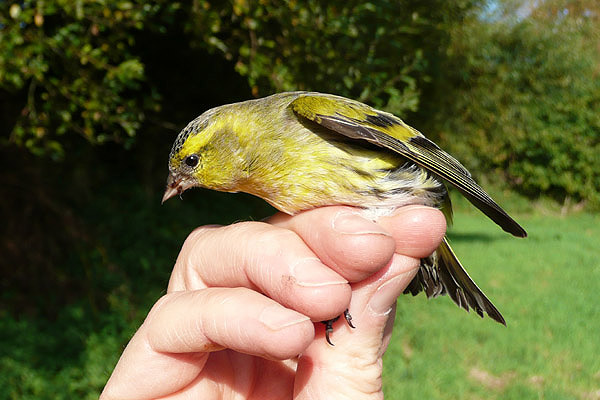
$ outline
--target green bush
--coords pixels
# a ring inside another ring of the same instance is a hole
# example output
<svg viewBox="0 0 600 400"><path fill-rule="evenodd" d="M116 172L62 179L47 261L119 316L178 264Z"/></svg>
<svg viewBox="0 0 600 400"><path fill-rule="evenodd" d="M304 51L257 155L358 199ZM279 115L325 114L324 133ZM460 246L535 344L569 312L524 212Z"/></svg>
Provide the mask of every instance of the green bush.
<svg viewBox="0 0 600 400"><path fill-rule="evenodd" d="M159 6L140 1L76 2L61 0L40 2L31 0L20 2L0 2L0 26L2 38L0 42L0 87L3 100L14 105L9 119L15 122L8 140L37 154L46 154L61 158L65 133L77 133L93 143L100 143L116 140L128 145L144 121L145 111L158 107L157 94L144 85L145 77L143 63L133 49L135 33L145 29L158 29L158 26L146 26L149 19L160 10Z"/></svg>
<svg viewBox="0 0 600 400"><path fill-rule="evenodd" d="M548 8L526 18L500 18L496 20L475 20L455 32L446 81L440 87L453 93L446 99L436 117L436 124L443 145L476 171L488 174L489 179L498 179L514 189L534 197L544 194L561 201L587 202L594 207L600 207L600 82L598 78L600 59L597 49L600 44L600 30L591 13L570 14L566 8L553 9L548 1Z"/></svg>
<svg viewBox="0 0 600 400"><path fill-rule="evenodd" d="M227 58L235 61L235 70L247 77L255 95L263 95L275 91L298 90L318 90L352 97L398 113L417 110L419 104L421 84L428 79L432 61L443 49L449 37L448 27L460 23L462 17L480 1L466 0L451 2L437 0L424 3L420 1L393 2L381 0L367 2L340 0L324 2L318 0L281 2L249 0L239 0L215 6L203 1L193 10L195 14L191 20L191 28L202 43L219 51Z"/></svg>
<svg viewBox="0 0 600 400"><path fill-rule="evenodd" d="M378 0L370 2L342 1L277 2L252 0L179 2L128 0L101 2L43 1L26 0L18 3L0 2L0 100L9 107L2 123L11 134L3 140L27 148L36 154L47 154L59 158L64 154L65 134L77 133L92 143L116 141L129 146L147 118L160 111L164 104L161 99L160 82L169 79L173 68L157 68L156 64L177 64L194 63L195 58L179 53L176 59L169 54L156 55L157 49L142 43L149 38L177 37L176 46L199 49L217 54L232 62L237 73L247 78L254 95L264 95L275 91L303 89L330 92L357 98L399 113L418 109L421 83L428 79L429 60L441 51L449 37L447 27L460 22L461 17L480 0L464 0L450 3L436 0L425 5L416 0L393 2ZM218 86L223 83L214 79L210 64L197 63L187 73L202 78L203 86ZM147 67L161 71L152 80L147 75ZM172 126L172 120L167 118L166 125ZM189 83L199 81L191 76Z"/></svg>

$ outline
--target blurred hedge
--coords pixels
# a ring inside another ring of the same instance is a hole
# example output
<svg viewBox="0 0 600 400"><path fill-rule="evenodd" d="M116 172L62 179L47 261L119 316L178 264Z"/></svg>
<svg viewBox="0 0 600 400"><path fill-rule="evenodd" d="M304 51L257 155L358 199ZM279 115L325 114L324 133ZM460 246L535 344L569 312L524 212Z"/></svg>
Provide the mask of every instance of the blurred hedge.
<svg viewBox="0 0 600 400"><path fill-rule="evenodd" d="M28 0L18 3L0 2L0 27L2 31L0 46L0 85L5 99L17 100L6 117L11 121L9 141L36 153L60 157L64 151L62 135L78 133L94 144L114 140L129 146L149 114L161 110L161 93L157 85L148 79L144 53L153 51L139 47L144 35L160 35L182 30L190 46L218 53L235 63L235 70L247 78L255 95L294 89L313 89L355 97L398 112L417 109L419 98L419 81L426 79L428 58L435 58L448 35L446 27L454 23L475 1L446 2L438 0L429 2L427 7L416 1L395 2L379 1L365 3L356 1L304 2L251 1L211 2L207 1L181 2L125 0L106 2L37 1ZM196 65L193 73L201 75L206 85L215 85L204 65ZM169 59L160 62L187 63L189 59Z"/></svg>
<svg viewBox="0 0 600 400"><path fill-rule="evenodd" d="M496 8L492 14L475 15L453 32L453 40L448 50L450 61L435 93L441 104L434 102L435 110L427 106L422 111L435 119L427 125L439 131L442 147L447 148L476 172L533 198L545 195L565 203L581 202L594 209L600 207L600 31L600 3L589 1L563 1L548 0L529 10L522 2L503 2L505 8Z"/></svg>
<svg viewBox="0 0 600 400"><path fill-rule="evenodd" d="M550 0L530 4L510 0L487 2L482 0L440 1L329 1L285 2L252 0L179 2L126 0L106 2L28 1L16 3L0 2L0 100L3 110L4 145L14 144L59 159L64 156L66 137L76 133L92 143L116 141L130 147L149 117L153 126L181 127L181 120L165 112L165 88L159 82L170 79L174 64L195 63L195 58L160 56L147 40L177 36L190 51L206 51L231 62L235 71L246 79L254 96L285 90L318 90L353 97L401 115L444 144L472 169L530 196L548 195L560 201L588 202L594 208L600 204L598 99L600 95L598 4L588 0ZM197 62L185 71L199 87L187 87L185 78L178 82L188 106L195 103L206 87L216 88L220 83L210 66ZM206 98L201 103L216 106L216 99ZM147 68L156 69L151 78Z"/></svg>

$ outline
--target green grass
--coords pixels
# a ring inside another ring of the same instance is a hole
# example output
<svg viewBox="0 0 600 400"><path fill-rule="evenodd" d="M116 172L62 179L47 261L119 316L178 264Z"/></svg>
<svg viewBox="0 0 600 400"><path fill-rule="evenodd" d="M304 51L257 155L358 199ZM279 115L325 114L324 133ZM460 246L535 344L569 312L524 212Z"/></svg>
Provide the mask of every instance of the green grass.
<svg viewBox="0 0 600 400"><path fill-rule="evenodd" d="M450 236L453 247L475 280L502 312L509 326L504 327L487 318L482 320L459 309L447 298L428 300L423 296L402 296L399 302L397 326L385 360L384 387L387 399L600 399L600 294L600 215L574 214L561 218L557 209L548 209L515 196L503 197L503 193L493 193L508 210L518 210L529 217L519 218L531 236L526 239L516 239L504 233L465 201L457 198L455 224ZM209 223L229 223L253 216L257 219L272 212L262 201L245 195L234 195L195 190L184 196L185 200L159 205L160 192L151 197L133 189L129 194L135 201L120 202L121 187L106 186L85 208L81 217L92 230L94 240L86 247L82 246L47 276L49 291L27 293L34 301L27 307L10 296L17 289L7 290L2 294L6 302L0 308L0 399L96 399L125 345L152 305L163 293L177 252L187 234L196 226ZM56 289L64 275L71 279L70 291ZM45 304L47 312L25 312Z"/></svg>
<svg viewBox="0 0 600 400"><path fill-rule="evenodd" d="M446 298L428 300L422 294L416 297L404 296L399 299L394 337L384 359L384 386L387 399L600 399L600 215L577 214L566 217L536 215L519 219L530 235L525 239L514 238L498 229L479 213L459 211L455 217L455 226L450 232L451 243L459 257L474 279L505 316L507 328L488 318L481 320L475 313L467 314Z"/></svg>

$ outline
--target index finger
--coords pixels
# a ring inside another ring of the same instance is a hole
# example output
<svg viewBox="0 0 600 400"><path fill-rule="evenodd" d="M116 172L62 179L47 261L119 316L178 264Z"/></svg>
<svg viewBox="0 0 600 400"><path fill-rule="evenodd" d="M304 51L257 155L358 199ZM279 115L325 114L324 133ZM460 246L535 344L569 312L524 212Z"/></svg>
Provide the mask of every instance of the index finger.
<svg viewBox="0 0 600 400"><path fill-rule="evenodd" d="M393 215L379 218L376 223L366 217L363 209L344 206L322 207L302 212L293 216L278 214L270 218L267 222L293 231L298 234L322 262L350 281L355 282L364 279L388 264L395 253L414 258L423 258L429 256L438 246L445 232L446 224L444 215L438 209L417 205L400 207Z"/></svg>

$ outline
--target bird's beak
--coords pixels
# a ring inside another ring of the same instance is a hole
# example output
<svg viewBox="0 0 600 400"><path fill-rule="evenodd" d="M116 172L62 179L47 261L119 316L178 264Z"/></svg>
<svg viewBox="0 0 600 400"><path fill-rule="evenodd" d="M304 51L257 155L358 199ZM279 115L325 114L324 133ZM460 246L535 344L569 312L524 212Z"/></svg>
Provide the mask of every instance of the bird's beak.
<svg viewBox="0 0 600 400"><path fill-rule="evenodd" d="M167 180L167 186L161 202L162 204L169 199L174 196L182 193L186 189L183 184L183 179L174 173L170 173Z"/></svg>

